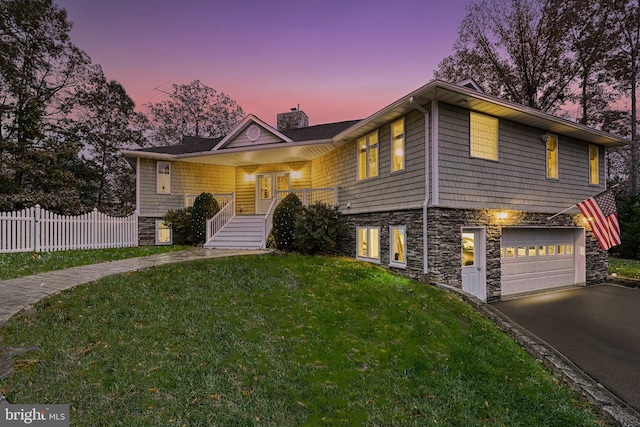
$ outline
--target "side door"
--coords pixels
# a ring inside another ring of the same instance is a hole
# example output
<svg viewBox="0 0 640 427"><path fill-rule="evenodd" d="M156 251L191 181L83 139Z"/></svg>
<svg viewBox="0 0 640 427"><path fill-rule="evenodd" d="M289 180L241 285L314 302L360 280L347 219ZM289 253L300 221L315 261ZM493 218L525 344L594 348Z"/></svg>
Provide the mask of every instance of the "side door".
<svg viewBox="0 0 640 427"><path fill-rule="evenodd" d="M462 285L462 290L474 296L483 301L486 301L486 243L485 230L481 228L463 228L461 233Z"/></svg>

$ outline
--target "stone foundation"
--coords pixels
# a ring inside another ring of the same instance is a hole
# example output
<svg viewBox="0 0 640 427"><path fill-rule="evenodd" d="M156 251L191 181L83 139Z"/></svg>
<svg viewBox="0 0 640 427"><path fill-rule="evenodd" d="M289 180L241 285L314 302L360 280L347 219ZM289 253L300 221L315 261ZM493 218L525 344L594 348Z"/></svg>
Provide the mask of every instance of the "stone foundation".
<svg viewBox="0 0 640 427"><path fill-rule="evenodd" d="M487 301L491 302L501 300L501 259L500 254L502 231L503 227L568 227L583 228L581 215L560 215L547 222L548 214L517 211L509 211L506 219L497 219L495 210L464 210L432 207L428 209L427 239L428 243L428 274L424 275L423 254L423 233L422 210L412 210L346 215L347 231L340 242L341 253L350 257L356 257L356 226L371 226L380 227L380 265L406 276L423 280L428 282L451 286L458 288L462 288L461 232L463 227L483 227L486 231L486 271ZM586 285L594 285L607 281L608 267L607 253L601 250L591 231L587 229L585 233L586 253ZM406 226L406 236L407 268L390 267L389 226Z"/></svg>
<svg viewBox="0 0 640 427"><path fill-rule="evenodd" d="M156 238L155 221L163 218L159 217L138 217L138 240L140 246L152 246L156 244Z"/></svg>

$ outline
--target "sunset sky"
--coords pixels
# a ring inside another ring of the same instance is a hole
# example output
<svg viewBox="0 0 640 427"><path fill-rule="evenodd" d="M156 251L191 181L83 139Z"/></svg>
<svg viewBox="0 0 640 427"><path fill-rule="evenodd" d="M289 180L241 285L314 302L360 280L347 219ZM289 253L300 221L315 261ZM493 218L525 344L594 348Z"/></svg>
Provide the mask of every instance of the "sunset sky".
<svg viewBox="0 0 640 427"><path fill-rule="evenodd" d="M160 101L168 96L153 88L169 91L172 83L183 84L197 79L236 100L247 113L251 113L274 125L276 114L298 106L308 114L311 125L366 117L431 80L439 61L451 53L466 6L472 0L375 0L369 1L325 0L53 0L67 11L69 20L73 22L72 41L102 67L107 77L121 82L141 110L146 103Z"/></svg>

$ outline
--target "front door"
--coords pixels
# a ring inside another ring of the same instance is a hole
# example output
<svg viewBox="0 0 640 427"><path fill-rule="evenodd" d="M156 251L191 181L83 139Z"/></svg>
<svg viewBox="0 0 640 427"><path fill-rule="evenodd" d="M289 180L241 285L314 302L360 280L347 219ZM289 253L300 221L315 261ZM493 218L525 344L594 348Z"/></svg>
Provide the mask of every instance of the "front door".
<svg viewBox="0 0 640 427"><path fill-rule="evenodd" d="M478 298L483 301L486 301L486 282L485 259L485 240L484 229L474 228L475 229L466 228L462 230L462 248L461 252L462 264L462 290Z"/></svg>
<svg viewBox="0 0 640 427"><path fill-rule="evenodd" d="M256 214L265 214L268 210L273 200L276 196L276 191L284 191L290 189L290 180L289 173L264 173L256 175Z"/></svg>

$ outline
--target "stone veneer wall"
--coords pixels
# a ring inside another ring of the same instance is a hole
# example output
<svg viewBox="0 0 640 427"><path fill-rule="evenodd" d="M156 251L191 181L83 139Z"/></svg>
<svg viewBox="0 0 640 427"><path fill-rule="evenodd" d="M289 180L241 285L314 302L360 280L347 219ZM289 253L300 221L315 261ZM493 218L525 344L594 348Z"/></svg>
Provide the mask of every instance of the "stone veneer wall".
<svg viewBox="0 0 640 427"><path fill-rule="evenodd" d="M421 279L423 275L423 231L422 210L403 210L401 211L393 211L358 214L345 214L347 229L344 236L340 240L340 252L346 256L356 258L356 227L363 226L380 227L380 265L393 271L412 278ZM406 226L406 258L407 264L406 268L400 268L390 265L389 226Z"/></svg>
<svg viewBox="0 0 640 427"><path fill-rule="evenodd" d="M423 235L422 210L409 210L360 214L345 214L347 231L340 241L340 252L346 256L356 257L356 226L380 226L380 265L403 275L433 283L444 284L462 288L461 267L461 227L484 227L486 231L486 261L487 301L492 302L501 300L501 266L500 251L502 228L517 226L572 227L582 228L582 215L561 215L548 222L549 214L518 211L509 211L507 220L496 219L496 210L464 210L432 207L428 209L428 225L427 229L428 251L428 275L423 274ZM607 253L601 250L591 231L587 229L585 235L586 239L586 285L593 285L606 282L608 273L608 260ZM405 269L390 266L389 225L406 226L407 265Z"/></svg>
<svg viewBox="0 0 640 427"><path fill-rule="evenodd" d="M496 211L484 210L465 210L441 208L430 208L428 212L428 262L429 274L427 278L429 282L449 285L462 288L461 267L461 227L486 227L486 262L487 302L500 301L501 279L501 270L500 249L502 228L514 226L581 227L581 215L561 215L547 222L549 214L518 211L510 211L507 220L500 220L495 217ZM591 231L587 229L585 234L586 246L586 285L592 285L602 283L606 280L608 272L608 260L607 253L601 250Z"/></svg>
<svg viewBox="0 0 640 427"><path fill-rule="evenodd" d="M155 245L155 221L162 218L156 217L138 217L138 240L140 246L146 246Z"/></svg>

